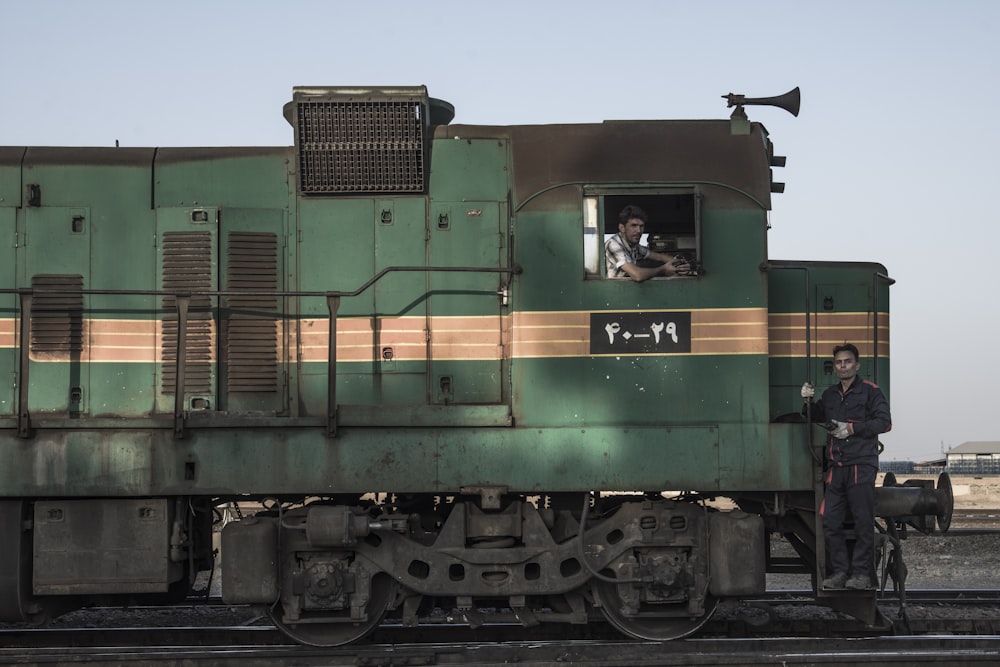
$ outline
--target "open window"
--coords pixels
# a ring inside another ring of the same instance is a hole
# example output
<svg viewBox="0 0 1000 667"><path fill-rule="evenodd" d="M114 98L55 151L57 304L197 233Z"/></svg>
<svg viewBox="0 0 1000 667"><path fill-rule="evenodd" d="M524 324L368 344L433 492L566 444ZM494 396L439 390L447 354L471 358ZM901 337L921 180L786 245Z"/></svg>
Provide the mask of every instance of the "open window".
<svg viewBox="0 0 1000 667"><path fill-rule="evenodd" d="M700 195L692 188L672 188L668 190L631 190L599 188L585 188L584 207L584 250L585 274L588 279L607 279L604 246L607 240L618 233L618 216L622 209L629 204L639 206L648 214L648 220L641 242L652 250L668 254L679 254L688 259L693 269L691 276L700 274L702 263L700 212Z"/></svg>

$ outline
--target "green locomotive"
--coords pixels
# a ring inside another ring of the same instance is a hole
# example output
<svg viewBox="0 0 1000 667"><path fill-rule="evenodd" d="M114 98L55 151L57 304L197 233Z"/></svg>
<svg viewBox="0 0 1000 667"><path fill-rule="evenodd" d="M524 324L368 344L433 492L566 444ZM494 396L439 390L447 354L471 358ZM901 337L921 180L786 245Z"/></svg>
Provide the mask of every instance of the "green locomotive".
<svg viewBox="0 0 1000 667"><path fill-rule="evenodd" d="M766 250L773 167L782 165L762 124L748 121L743 106L772 103L797 113L798 93L758 100L730 94L731 119L696 121L610 121L599 124L495 127L451 124L455 109L418 87L296 89L284 112L294 130L294 146L247 148L0 148L0 230L11 242L0 265L0 374L13 380L0 384L0 621L38 620L81 605L183 600L198 573L221 563L224 601L264 606L284 632L304 643L333 646L361 638L389 613L407 625L434 622L435 610L448 605L471 624L499 621L589 623L597 611L630 636L661 640L690 635L710 617L720 599L761 593L767 570L824 571L823 535L815 533L819 435L796 418L802 381L825 382L828 349L848 339L862 350L864 371L889 393L889 279L881 264L770 261ZM649 246L686 256L691 274L637 282L607 277L604 243L629 203L647 210ZM888 523L950 514L945 485L940 490L894 488ZM878 620L872 592L819 593L820 599L872 622ZM788 537L801 557L789 565L769 558L769 540ZM213 552L213 527L223 506L245 508L222 529L220 559ZM729 498L732 509L710 506L712 498Z"/></svg>

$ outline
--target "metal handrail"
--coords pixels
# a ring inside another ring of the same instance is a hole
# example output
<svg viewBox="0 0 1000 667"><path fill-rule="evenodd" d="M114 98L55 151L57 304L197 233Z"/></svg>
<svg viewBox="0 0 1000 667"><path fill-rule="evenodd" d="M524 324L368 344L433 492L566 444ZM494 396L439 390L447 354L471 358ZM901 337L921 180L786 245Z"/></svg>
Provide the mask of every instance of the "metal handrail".
<svg viewBox="0 0 1000 667"><path fill-rule="evenodd" d="M126 290L86 289L72 290L73 294L96 295L175 296L179 295L202 296L264 296L287 297L351 297L358 296L386 275L393 272L458 272L499 273L515 275L522 273L521 266L507 267L455 267L425 266L393 266L381 270L357 289L350 291L329 290L325 291L253 290ZM45 293L61 293L67 290L55 289L49 286L32 288L0 288L0 294Z"/></svg>
<svg viewBox="0 0 1000 667"><path fill-rule="evenodd" d="M521 266L505 267L395 266L380 270L354 291L301 291L217 290L133 290L73 289L72 294L93 295L170 296L175 297L175 308L178 322L174 406L174 436L179 439L185 436L184 407L183 403L186 374L186 346L188 313L192 297L235 296L304 297L325 297L329 313L327 435L335 438L337 429L336 378L336 360L337 317L341 298L358 296L385 276L394 272L448 272L518 274L522 273ZM18 390L18 435L26 439L32 435L31 419L28 407L29 392L30 326L33 296L42 293L64 293L68 290L47 286L31 288L0 288L0 294L19 294L20 326L19 343L20 357L17 381Z"/></svg>
<svg viewBox="0 0 1000 667"><path fill-rule="evenodd" d="M878 306L879 284L881 280L891 286L897 281L880 272L873 272L873 302L874 332L873 341L874 345L873 358L873 383L878 384L879 333L879 311Z"/></svg>

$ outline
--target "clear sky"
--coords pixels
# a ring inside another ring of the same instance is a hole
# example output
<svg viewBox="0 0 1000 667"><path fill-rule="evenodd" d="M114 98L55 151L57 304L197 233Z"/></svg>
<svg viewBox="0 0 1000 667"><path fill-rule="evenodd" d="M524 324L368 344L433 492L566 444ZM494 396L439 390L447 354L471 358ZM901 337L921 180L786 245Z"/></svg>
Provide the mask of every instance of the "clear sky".
<svg viewBox="0 0 1000 667"><path fill-rule="evenodd" d="M0 145L173 146L290 145L293 136L280 111L295 85L427 85L431 94L456 105L456 122L478 124L597 122L607 119L726 118L725 93L772 97L799 85L803 101L799 118L766 106L747 108L751 119L764 122L787 165L775 178L787 182L786 194L775 195L769 242L772 259L879 260L897 282L891 291L892 430L882 459L927 459L968 440L1000 440L997 391L991 383L1000 369L993 342L999 331L997 254L1000 214L995 201L1000 151L1000 87L1000 2L984 1L635 1L392 1L110 1L0 0L2 83L0 87Z"/></svg>

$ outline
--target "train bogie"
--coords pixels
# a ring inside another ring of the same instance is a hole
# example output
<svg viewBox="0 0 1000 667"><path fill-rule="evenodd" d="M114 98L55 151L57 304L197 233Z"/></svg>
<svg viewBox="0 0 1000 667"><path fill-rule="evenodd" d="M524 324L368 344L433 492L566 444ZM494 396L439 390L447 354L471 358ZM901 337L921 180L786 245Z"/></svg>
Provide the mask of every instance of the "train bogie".
<svg viewBox="0 0 1000 667"><path fill-rule="evenodd" d="M670 639L690 633L710 616L720 598L764 592L763 521L758 517L738 512L709 512L694 504L656 498L608 497L602 500L603 511L557 509L515 498L505 498L490 510L476 502L458 501L429 508L424 513L386 512L385 508L320 504L279 512L260 513L248 520L228 524L223 531L223 599L228 602L265 605L287 632L309 644L335 644L353 640L371 628L389 608L397 610L405 626L431 623L429 601L451 599L469 619L475 618L477 606L489 600L507 613L507 621L587 623L587 601L603 611L608 620L630 634L650 639Z"/></svg>

